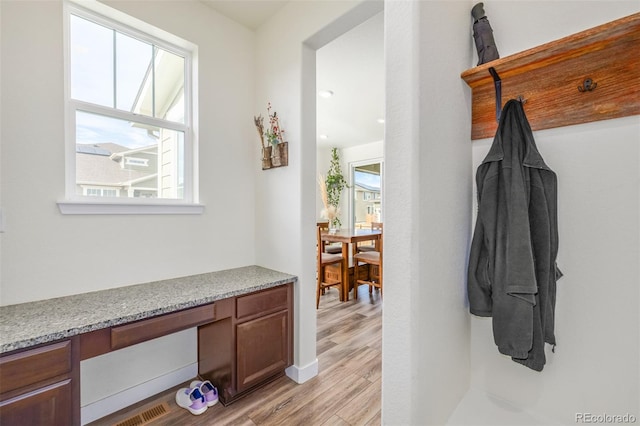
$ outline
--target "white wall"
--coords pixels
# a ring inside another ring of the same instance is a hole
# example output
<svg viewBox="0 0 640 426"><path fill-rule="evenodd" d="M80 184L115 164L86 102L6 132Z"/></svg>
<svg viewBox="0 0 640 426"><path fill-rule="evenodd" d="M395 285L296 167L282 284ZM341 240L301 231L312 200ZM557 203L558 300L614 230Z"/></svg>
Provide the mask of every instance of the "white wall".
<svg viewBox="0 0 640 426"><path fill-rule="evenodd" d="M611 414L632 414L639 418L639 364L640 360L639 273L640 117L624 118L534 132L537 145L546 162L559 176L559 246L558 263L565 276L558 281L556 316L556 336L558 345L555 352L547 351L547 364L541 373L534 372L499 354L493 342L490 319L472 318L472 391L451 418L451 424L576 424L576 413ZM639 11L640 5L637 1L615 2L506 2L487 0L484 7L493 29L499 51L503 57ZM473 143L473 173L487 153L492 141L487 139Z"/></svg>
<svg viewBox="0 0 640 426"><path fill-rule="evenodd" d="M345 167L350 163L371 160L377 160L382 158L384 154L384 145L383 140L351 147L343 148L341 159Z"/></svg>
<svg viewBox="0 0 640 426"><path fill-rule="evenodd" d="M385 149L385 259L384 279L382 418L384 424L443 424L468 388L470 372L469 320L465 305L465 273L471 221L471 149L469 139L469 92L459 76L472 57L472 42L464 28L469 25L470 2L431 1L427 2L391 1L385 4L386 108Z"/></svg>
<svg viewBox="0 0 640 426"><path fill-rule="evenodd" d="M2 189L2 178L3 174L2 169L3 169L2 164L3 164L2 157L2 147L0 143L0 233L4 233L4 212L2 208L3 204ZM1 235L0 238L0 284L1 284L2 270L3 268L1 260L2 256L2 250ZM1 91L2 71L2 56L0 53L0 89ZM0 116L2 118L3 101L0 95ZM2 120L0 117L0 141L1 143L2 137ZM2 7L0 3L0 24L2 21ZM0 47L3 46L2 41L2 31L0 31ZM1 285L0 286L0 305L2 302L2 294Z"/></svg>
<svg viewBox="0 0 640 426"><path fill-rule="evenodd" d="M254 264L255 170L259 165L253 150L256 145L252 117L254 68L254 34L247 29L221 16L197 1L164 1L151 3L147 1L107 2L112 6L199 46L199 82L198 89L199 109L200 201L207 206L203 215L109 216L62 216L55 202L64 198L64 176L63 10L61 1L1 2L1 91L2 95L1 180L2 206L6 219L6 230L0 236L1 262L0 293L2 305L38 300L156 280ZM115 392L146 381L158 371L170 372L196 361L195 345L187 345L191 339L182 333L167 347L176 352L166 357L149 357L144 344L136 347L137 368L125 373L108 355L95 370L103 369L114 373L98 383L96 376L87 377L83 371L83 387L100 387ZM95 397L83 395L83 406Z"/></svg>
<svg viewBox="0 0 640 426"><path fill-rule="evenodd" d="M55 203L64 198L64 117L62 41L62 3L58 1L2 2L2 125L2 198L7 230L2 236L3 255L2 304L25 302L254 263L252 247L254 201L252 197L236 197L237 193L253 193L253 167L251 151L255 130L246 124L246 115L252 112L253 88L245 83L253 78L253 33L196 2L156 2L151 9L148 2L114 1L111 5L199 45L200 175L200 194L207 211L201 216L62 216Z"/></svg>

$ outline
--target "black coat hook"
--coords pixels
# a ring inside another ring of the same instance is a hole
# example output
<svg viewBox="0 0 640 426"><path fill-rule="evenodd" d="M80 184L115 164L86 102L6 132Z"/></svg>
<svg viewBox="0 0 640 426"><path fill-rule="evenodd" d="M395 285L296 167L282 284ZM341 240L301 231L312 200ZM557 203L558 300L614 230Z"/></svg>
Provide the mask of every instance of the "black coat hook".
<svg viewBox="0 0 640 426"><path fill-rule="evenodd" d="M594 81L590 78L586 78L584 81L582 86L578 86L578 90L581 92L591 91L595 89L597 87L597 83L593 82Z"/></svg>
<svg viewBox="0 0 640 426"><path fill-rule="evenodd" d="M492 77L493 77L495 89L496 109L496 121L499 122L501 113L501 79L496 70L491 66L488 70Z"/></svg>
<svg viewBox="0 0 640 426"><path fill-rule="evenodd" d="M501 97L501 79L494 67L489 67L488 70L492 77L493 77L495 89L496 111L496 120L499 124L501 113L502 104ZM519 95L516 100L524 104L526 103L526 99L521 95Z"/></svg>

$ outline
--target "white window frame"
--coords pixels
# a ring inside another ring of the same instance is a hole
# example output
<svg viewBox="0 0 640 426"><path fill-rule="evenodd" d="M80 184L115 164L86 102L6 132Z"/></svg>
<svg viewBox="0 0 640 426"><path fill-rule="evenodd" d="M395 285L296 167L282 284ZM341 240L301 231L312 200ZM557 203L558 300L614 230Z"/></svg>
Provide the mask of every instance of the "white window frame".
<svg viewBox="0 0 640 426"><path fill-rule="evenodd" d="M83 2L83 7L70 1L65 1L64 26L65 50L65 176L65 199L57 203L62 214L202 214L205 206L199 203L198 188L197 134L194 130L197 125L192 108L195 90L193 78L193 58L197 53L197 46L98 2ZM168 121L76 100L71 98L70 72L70 17L72 13L154 45L185 58L185 82L184 91L185 113L184 124ZM90 197L76 194L76 111L93 113L117 119L132 120L144 124L184 132L184 196L181 200L114 197Z"/></svg>
<svg viewBox="0 0 640 426"><path fill-rule="evenodd" d="M348 203L349 225L351 228L355 228L355 197L356 193L355 176L355 170L360 166L376 163L380 163L380 178L381 182L380 187L380 194L385 193L384 184L384 166L385 162L383 157L375 157L373 158L348 162L349 176L349 183L350 187L348 190ZM380 212L381 218L383 221L384 201L379 197L375 200L380 199ZM365 191L363 191L363 202L364 200L364 195Z"/></svg>

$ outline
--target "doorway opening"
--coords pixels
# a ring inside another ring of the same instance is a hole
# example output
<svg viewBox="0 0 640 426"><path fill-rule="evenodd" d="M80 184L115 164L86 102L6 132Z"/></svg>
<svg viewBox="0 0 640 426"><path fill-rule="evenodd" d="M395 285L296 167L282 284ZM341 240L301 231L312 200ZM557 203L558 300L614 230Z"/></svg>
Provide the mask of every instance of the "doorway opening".
<svg viewBox="0 0 640 426"><path fill-rule="evenodd" d="M351 305L358 292L358 302L373 305L380 315L382 306L380 283L382 268L374 264L376 255L382 258L379 225L373 238L363 239L365 233L372 232L372 224L381 222L383 218L382 194L384 143L384 94L385 90L384 67L384 15L381 2L377 11L370 10L361 19L315 49L315 86L316 176L326 177L330 169L335 171L335 152L339 158L340 169L348 185L342 192L337 207L339 223L337 237L328 237L329 245L322 245L322 252L340 256L345 263L318 267L316 278L324 282L334 282L339 278L342 283L340 299L348 303L335 303L335 309L341 310ZM328 219L322 212L332 211L323 199L318 187L316 192L316 223L322 223ZM319 298L319 318L325 318L321 313L324 302L330 300L325 291ZM363 251L373 251L368 260L360 257ZM377 283L378 287L366 285L362 282Z"/></svg>
<svg viewBox="0 0 640 426"><path fill-rule="evenodd" d="M320 213L323 207L317 180L319 174L325 175L330 166L331 148L335 146L339 150L342 169L352 187L351 164L366 165L360 163L364 161L372 162L378 159L382 169L384 129L384 28L383 13L384 1L369 1L361 3L305 41L303 45L302 139L316 143L302 144L303 158L308 159L303 170L303 217L310 222L315 216L316 222L322 220ZM341 301L338 291L332 290L321 296L319 307L313 320L316 326L315 365L332 366L330 360L336 355L344 356L344 350L336 341L352 342L357 338L361 345L356 351L370 352L374 370L381 373L371 384L368 390L369 411L380 416L381 375L382 305L380 294L374 290L371 296L366 285L358 288L358 300L354 301L352 288L348 303ZM360 48L342 51L346 53L329 61L334 76L344 77L348 74L353 78L349 84L336 85L323 83L321 66L323 55L342 41L350 36L352 41L361 41ZM343 228L353 228L351 217L352 193L344 191L341 200ZM348 67L348 63L358 59L362 62L368 50L374 48L380 49L380 56L374 65L358 69ZM354 37L354 31L372 20L379 22L380 30L376 37L362 35ZM333 107L346 96L361 103L357 105L350 104L340 109L334 109L334 116L323 121L323 107L328 106ZM347 337L343 332L341 319L352 316L361 323L358 327L349 328L353 334ZM366 123L359 121L367 116L364 106L374 105L380 107L376 114L369 114ZM309 269L305 267L302 275L316 279L317 269L309 263ZM380 76L379 83L369 84L362 87L362 83L378 71ZM380 91L380 101L362 102L375 91ZM317 261L317 251L304 256L305 262ZM306 239L314 234L306 225L302 230ZM376 136L370 136L366 129L373 129L378 132ZM360 338L366 337L376 343L369 344ZM323 127L325 122L331 124L333 131ZM335 330L338 336L330 335Z"/></svg>

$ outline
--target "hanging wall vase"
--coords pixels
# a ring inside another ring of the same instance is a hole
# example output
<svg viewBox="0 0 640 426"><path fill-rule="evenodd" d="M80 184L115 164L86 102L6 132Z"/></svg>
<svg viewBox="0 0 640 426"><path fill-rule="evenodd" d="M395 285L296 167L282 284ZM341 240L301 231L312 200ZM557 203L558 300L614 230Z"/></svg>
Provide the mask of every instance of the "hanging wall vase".
<svg viewBox="0 0 640 426"><path fill-rule="evenodd" d="M289 165L288 164L288 142L284 142L285 132L280 125L279 117L275 111L271 112L271 104L269 103L267 108L269 120L268 126L265 128L264 118L262 115L254 116L254 123L260 138L262 149L262 169L265 170Z"/></svg>
<svg viewBox="0 0 640 426"><path fill-rule="evenodd" d="M277 161L279 166L287 166L288 164L288 142L281 142L275 146L275 149L273 155L275 157L277 157Z"/></svg>
<svg viewBox="0 0 640 426"><path fill-rule="evenodd" d="M272 163L272 167L280 167L281 163L279 153L280 152L279 148L281 144L277 144L273 145L271 161Z"/></svg>
<svg viewBox="0 0 640 426"><path fill-rule="evenodd" d="M262 169L264 170L272 168L272 146L262 147Z"/></svg>

